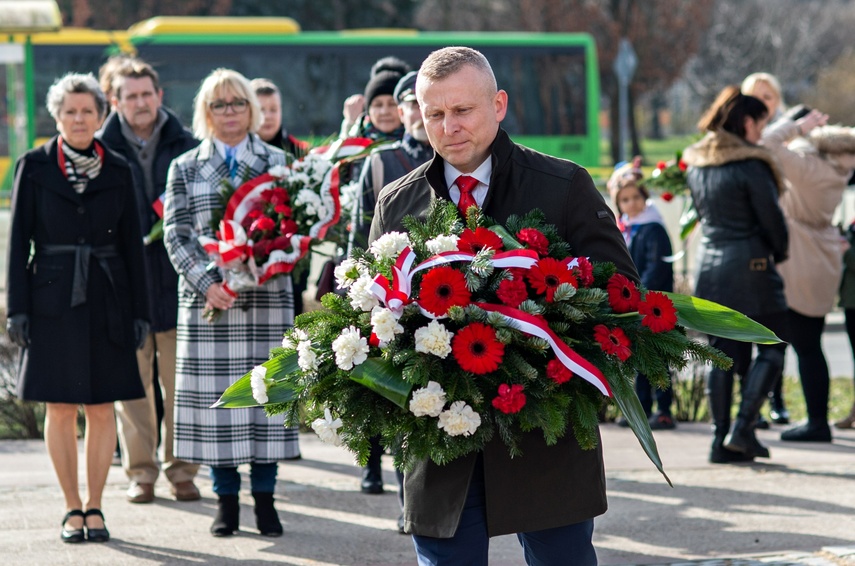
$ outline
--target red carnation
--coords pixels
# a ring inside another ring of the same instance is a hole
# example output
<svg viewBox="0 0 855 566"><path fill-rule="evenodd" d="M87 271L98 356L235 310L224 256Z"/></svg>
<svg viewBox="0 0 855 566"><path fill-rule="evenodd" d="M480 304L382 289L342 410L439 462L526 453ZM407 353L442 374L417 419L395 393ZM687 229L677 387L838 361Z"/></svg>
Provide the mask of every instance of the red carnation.
<svg viewBox="0 0 855 566"><path fill-rule="evenodd" d="M422 279L419 295L419 305L436 316L443 316L447 314L449 309L454 306L467 306L471 300L471 295L465 284L465 278L462 272L447 266L441 266L430 270Z"/></svg>
<svg viewBox="0 0 855 566"><path fill-rule="evenodd" d="M254 220L262 215L262 211L259 209L256 208L249 210L246 215L246 217Z"/></svg>
<svg viewBox="0 0 855 566"><path fill-rule="evenodd" d="M660 170L664 170L667 166L666 162L662 161L659 161L656 166L656 169Z"/></svg>
<svg viewBox="0 0 855 566"><path fill-rule="evenodd" d="M284 188L278 187L277 188L266 190L261 193L261 198L275 206L289 202L289 197L287 192Z"/></svg>
<svg viewBox="0 0 855 566"><path fill-rule="evenodd" d="M292 212L292 208L284 204L275 205L274 210L277 213L284 216L291 216Z"/></svg>
<svg viewBox="0 0 855 566"><path fill-rule="evenodd" d="M281 219L279 225L279 229L281 234L285 236L291 236L295 234L298 230L298 225L294 220L290 219Z"/></svg>
<svg viewBox="0 0 855 566"><path fill-rule="evenodd" d="M674 196L671 192L666 191L661 194L662 201L669 202L673 200Z"/></svg>
<svg viewBox="0 0 855 566"><path fill-rule="evenodd" d="M515 308L528 298L528 292L525 282L521 279L506 280L501 281L496 292L499 299L506 305Z"/></svg>
<svg viewBox="0 0 855 566"><path fill-rule="evenodd" d="M604 352L614 355L621 361L626 361L631 355L630 347L631 343L621 328L617 327L610 329L604 325L600 324L594 327L594 337Z"/></svg>
<svg viewBox="0 0 855 566"><path fill-rule="evenodd" d="M291 249L292 245L290 236L278 236L272 240L271 250L281 250L286 251Z"/></svg>
<svg viewBox="0 0 855 566"><path fill-rule="evenodd" d="M568 283L574 287L578 287L577 280L564 262L551 258L542 258L528 271L527 278L529 282L538 294L546 294L546 302L553 302L556 289L563 283Z"/></svg>
<svg viewBox="0 0 855 566"><path fill-rule="evenodd" d="M615 274L610 278L606 288L610 305L615 313L623 313L636 311L641 297L639 292L634 283L622 274Z"/></svg>
<svg viewBox="0 0 855 566"><path fill-rule="evenodd" d="M674 306L672 301L665 295L659 292L648 292L643 301L639 304L638 311L643 317L641 323L649 328L655 333L673 330L677 322L676 308Z"/></svg>
<svg viewBox="0 0 855 566"><path fill-rule="evenodd" d="M543 233L538 230L531 228L523 228L515 235L518 239L540 255L544 256L548 254L548 250L549 242Z"/></svg>
<svg viewBox="0 0 855 566"><path fill-rule="evenodd" d="M491 248L496 251L503 250L503 243L500 237L492 231L483 227L478 227L474 232L466 227L458 240L458 250L473 253L477 253L485 248Z"/></svg>
<svg viewBox="0 0 855 566"><path fill-rule="evenodd" d="M685 172L687 169L687 165L682 159L678 161L678 167L680 170Z"/></svg>
<svg viewBox="0 0 855 566"><path fill-rule="evenodd" d="M592 263L585 257L576 257L576 265L572 271L582 285L586 287L591 285L594 280Z"/></svg>
<svg viewBox="0 0 855 566"><path fill-rule="evenodd" d="M504 355L504 345L496 339L496 331L491 327L481 323L471 323L459 331L452 340L452 353L460 367L465 371L480 375L492 372L498 369Z"/></svg>
<svg viewBox="0 0 855 566"><path fill-rule="evenodd" d="M250 232L260 231L264 232L270 230L274 228L276 224L270 217L262 216L253 222L250 227Z"/></svg>
<svg viewBox="0 0 855 566"><path fill-rule="evenodd" d="M257 259L266 260L270 254L273 249L273 240L265 239L253 244L252 249L253 257Z"/></svg>
<svg viewBox="0 0 855 566"><path fill-rule="evenodd" d="M511 414L519 412L524 406L526 402L523 385L518 384L510 385L503 383L498 387L498 396L492 400L492 405L500 411L506 414Z"/></svg>
<svg viewBox="0 0 855 566"><path fill-rule="evenodd" d="M569 381L574 375L559 359L554 358L546 365L546 376L559 384Z"/></svg>

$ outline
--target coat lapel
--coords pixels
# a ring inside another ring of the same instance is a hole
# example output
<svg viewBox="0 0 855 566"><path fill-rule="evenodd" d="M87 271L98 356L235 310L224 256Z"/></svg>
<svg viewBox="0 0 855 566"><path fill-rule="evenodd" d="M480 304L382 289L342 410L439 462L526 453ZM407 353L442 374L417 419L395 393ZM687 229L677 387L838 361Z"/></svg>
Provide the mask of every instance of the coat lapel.
<svg viewBox="0 0 855 566"><path fill-rule="evenodd" d="M50 191L66 199L76 203L81 204L82 200L81 196L73 188L59 167L57 137L54 137L45 144L42 148L44 153L39 157L45 161L45 167L40 167L35 169L32 175L33 180Z"/></svg>
<svg viewBox="0 0 855 566"><path fill-rule="evenodd" d="M228 178L228 171L224 158L217 152L213 141L209 139L204 139L198 147L199 176L210 186L219 190L223 180Z"/></svg>

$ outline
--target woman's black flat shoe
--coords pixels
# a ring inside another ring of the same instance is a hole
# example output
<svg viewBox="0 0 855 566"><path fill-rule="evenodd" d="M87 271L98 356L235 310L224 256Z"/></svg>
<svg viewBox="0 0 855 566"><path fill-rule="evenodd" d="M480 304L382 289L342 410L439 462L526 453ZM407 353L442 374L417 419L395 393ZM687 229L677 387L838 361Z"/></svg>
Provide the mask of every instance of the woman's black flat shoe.
<svg viewBox="0 0 855 566"><path fill-rule="evenodd" d="M61 540L66 543L77 543L85 541L85 535L84 528L82 527L78 529L67 529L65 525L68 520L73 517L84 517L84 523L85 521L85 516L81 509L75 509L66 513L62 521Z"/></svg>
<svg viewBox="0 0 855 566"><path fill-rule="evenodd" d="M105 524L104 528L94 528L86 527L86 537L89 542L105 542L109 541L110 536ZM88 510L83 514L86 517L98 515L104 521L104 516L100 509L94 508Z"/></svg>

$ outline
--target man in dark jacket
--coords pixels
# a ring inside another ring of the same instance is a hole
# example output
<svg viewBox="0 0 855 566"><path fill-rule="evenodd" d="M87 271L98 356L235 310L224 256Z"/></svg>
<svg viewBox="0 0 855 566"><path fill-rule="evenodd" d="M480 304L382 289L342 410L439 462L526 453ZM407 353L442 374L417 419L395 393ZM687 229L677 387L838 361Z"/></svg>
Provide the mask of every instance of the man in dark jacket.
<svg viewBox="0 0 855 566"><path fill-rule="evenodd" d="M168 258L162 240L158 239L146 245L145 255L148 278L147 285L151 315L151 331L145 345L137 354L140 372L146 392L146 399L117 403L118 429L123 467L131 483L127 495L129 502L148 503L154 500L154 486L159 470L157 459L158 431L154 394L155 374L159 377L164 403L163 470L171 484L172 495L178 500L199 500L199 492L193 482L198 466L174 458L172 453L173 437L172 429L175 371L177 297L177 275ZM165 192L168 168L173 159L196 146L198 142L181 124L175 115L162 106L163 93L158 84L158 75L151 66L137 59L129 59L114 71L112 86L112 103L115 109L105 122L99 136L106 145L126 158L131 167L142 233L147 235L159 217L159 199Z"/></svg>
<svg viewBox="0 0 855 566"><path fill-rule="evenodd" d="M480 53L469 48L451 47L431 53L419 70L416 92L430 141L437 154L433 160L383 189L379 197L370 233L371 241L389 231L402 230L401 220L408 214L424 217L431 199L439 198L481 207L485 214L502 223L512 214L523 214L535 208L542 210L548 223L555 224L576 255L614 262L618 271L637 281L638 277L612 213L585 170L571 162L553 158L514 144L500 126L508 107L507 93L498 89L490 64ZM592 542L593 518L607 510L602 449L582 450L571 432L550 447L537 431L522 435L520 446L523 457L511 459L498 434L480 453L468 455L441 466L425 459L405 476L405 529L413 535L420 564L487 565L489 537L518 532L528 563L589 565L597 562ZM459 176L473 177L475 183Z"/></svg>

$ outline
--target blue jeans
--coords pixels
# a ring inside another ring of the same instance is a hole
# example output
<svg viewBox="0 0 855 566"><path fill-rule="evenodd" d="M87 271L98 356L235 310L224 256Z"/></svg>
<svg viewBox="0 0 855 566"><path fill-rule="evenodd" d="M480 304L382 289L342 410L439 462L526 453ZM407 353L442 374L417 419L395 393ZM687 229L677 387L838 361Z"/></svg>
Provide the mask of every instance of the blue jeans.
<svg viewBox="0 0 855 566"><path fill-rule="evenodd" d="M469 488L459 524L454 537L447 539L413 535L413 539L419 566L487 566L489 543L486 519L486 505L482 461L479 457ZM579 523L544 530L516 533L523 550L526 563L530 566L596 566L597 558L592 542L594 523L593 518Z"/></svg>
<svg viewBox="0 0 855 566"><path fill-rule="evenodd" d="M236 467L211 467L211 478L213 482L213 491L218 495L237 495L240 489L241 477ZM267 464L258 464L254 463L250 465L250 473L251 491L257 493L273 493L275 489L276 478L278 466L276 462Z"/></svg>

